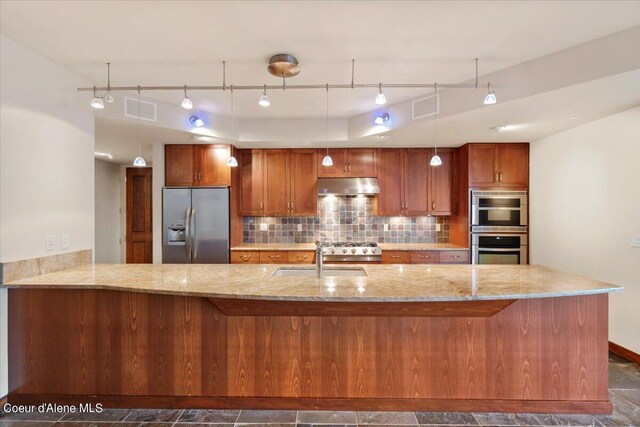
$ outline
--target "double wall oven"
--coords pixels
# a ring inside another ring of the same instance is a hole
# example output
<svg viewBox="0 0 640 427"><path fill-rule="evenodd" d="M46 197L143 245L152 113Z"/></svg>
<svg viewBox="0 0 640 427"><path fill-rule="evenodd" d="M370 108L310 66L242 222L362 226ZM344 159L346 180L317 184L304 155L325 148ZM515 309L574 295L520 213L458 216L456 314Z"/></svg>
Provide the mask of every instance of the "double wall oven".
<svg viewBox="0 0 640 427"><path fill-rule="evenodd" d="M471 191L471 247L473 264L528 264L527 228L527 191Z"/></svg>

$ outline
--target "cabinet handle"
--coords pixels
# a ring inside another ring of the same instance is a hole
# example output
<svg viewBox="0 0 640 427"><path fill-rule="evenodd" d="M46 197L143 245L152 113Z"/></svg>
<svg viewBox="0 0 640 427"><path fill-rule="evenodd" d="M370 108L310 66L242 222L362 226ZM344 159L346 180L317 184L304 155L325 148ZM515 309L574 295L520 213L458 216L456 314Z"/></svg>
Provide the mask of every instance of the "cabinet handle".
<svg viewBox="0 0 640 427"><path fill-rule="evenodd" d="M194 172L194 182L197 182L198 180L198 176L197 172Z"/></svg>
<svg viewBox="0 0 640 427"><path fill-rule="evenodd" d="M347 166L347 172L350 173L351 173L351 168L349 163Z"/></svg>
<svg viewBox="0 0 640 427"><path fill-rule="evenodd" d="M263 202L261 200L260 205L260 210L264 210L263 206Z"/></svg>
<svg viewBox="0 0 640 427"><path fill-rule="evenodd" d="M401 257L397 255L393 255L389 257L396 259Z"/></svg>
<svg viewBox="0 0 640 427"><path fill-rule="evenodd" d="M462 256L458 255L453 255L450 257L455 258L459 258Z"/></svg>
<svg viewBox="0 0 640 427"><path fill-rule="evenodd" d="M302 261L308 258L308 255L301 256L299 255L296 257L298 261Z"/></svg>
<svg viewBox="0 0 640 427"><path fill-rule="evenodd" d="M502 182L502 172L499 172L499 182Z"/></svg>
<svg viewBox="0 0 640 427"><path fill-rule="evenodd" d="M419 255L419 258L426 259L431 257L427 255Z"/></svg>
<svg viewBox="0 0 640 427"><path fill-rule="evenodd" d="M251 259L251 255L240 255L240 258L244 261L246 262L250 260Z"/></svg>
<svg viewBox="0 0 640 427"><path fill-rule="evenodd" d="M288 210L292 209L290 208L290 204L288 201L287 206L287 210Z"/></svg>
<svg viewBox="0 0 640 427"><path fill-rule="evenodd" d="M344 164L343 168L343 172L346 173L347 173L347 164Z"/></svg>
<svg viewBox="0 0 640 427"><path fill-rule="evenodd" d="M269 255L269 258L273 260L278 260L280 256L278 255Z"/></svg>
<svg viewBox="0 0 640 427"><path fill-rule="evenodd" d="M498 172L495 172L494 177L494 182L499 182L498 179Z"/></svg>
<svg viewBox="0 0 640 427"><path fill-rule="evenodd" d="M435 211L435 202L436 201L432 200L432 211Z"/></svg>
<svg viewBox="0 0 640 427"><path fill-rule="evenodd" d="M294 205L292 201L290 204L290 210L293 211L294 209Z"/></svg>

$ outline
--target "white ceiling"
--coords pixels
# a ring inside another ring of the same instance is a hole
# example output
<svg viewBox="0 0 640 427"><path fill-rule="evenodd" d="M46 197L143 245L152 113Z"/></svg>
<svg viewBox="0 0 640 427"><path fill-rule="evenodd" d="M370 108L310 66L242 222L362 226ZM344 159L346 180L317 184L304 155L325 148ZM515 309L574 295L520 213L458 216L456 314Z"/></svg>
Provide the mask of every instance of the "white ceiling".
<svg viewBox="0 0 640 427"><path fill-rule="evenodd" d="M640 24L640 1L471 1L407 2L401 1L241 2L187 1L4 1L0 2L0 29L3 34L51 58L97 85L105 85L107 60L112 63L112 85L160 84L221 84L221 60L227 60L227 84L277 84L278 80L266 73L266 62L273 53L288 52L298 56L303 71L291 83L348 83L350 79L350 59L356 59L356 82L426 82L454 83L472 78L474 73L473 57L480 57L481 73L489 73ZM244 118L281 118L322 117L325 113L325 94L321 91L279 91L271 93L272 106L266 110L257 105L258 93L236 91L236 116ZM330 93L330 114L334 117L351 117L373 109L374 90L337 90ZM197 108L229 115L229 93L192 93ZM390 104L420 95L421 90L385 90ZM181 93L149 93L149 97L178 103Z"/></svg>

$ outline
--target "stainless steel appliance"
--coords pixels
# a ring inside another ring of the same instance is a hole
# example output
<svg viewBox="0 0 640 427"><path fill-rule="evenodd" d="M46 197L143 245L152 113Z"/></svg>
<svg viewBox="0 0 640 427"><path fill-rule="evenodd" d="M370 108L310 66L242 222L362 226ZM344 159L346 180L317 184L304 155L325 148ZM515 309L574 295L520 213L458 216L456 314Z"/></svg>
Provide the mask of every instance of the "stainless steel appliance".
<svg viewBox="0 0 640 427"><path fill-rule="evenodd" d="M527 264L527 235L520 233L509 234L507 233L472 233L471 240L472 264Z"/></svg>
<svg viewBox="0 0 640 427"><path fill-rule="evenodd" d="M379 184L377 178L318 178L316 187L319 195L348 195L369 194L367 195L379 194Z"/></svg>
<svg viewBox="0 0 640 427"><path fill-rule="evenodd" d="M163 188L163 263L229 263L229 238L230 234L229 215L229 190L225 187L219 188Z"/></svg>
<svg viewBox="0 0 640 427"><path fill-rule="evenodd" d="M471 232L492 232L496 231L509 232L527 232L527 191L472 191L471 198Z"/></svg>
<svg viewBox="0 0 640 427"><path fill-rule="evenodd" d="M324 262L381 262L382 250L378 247L377 243L367 242L323 242L318 244Z"/></svg>

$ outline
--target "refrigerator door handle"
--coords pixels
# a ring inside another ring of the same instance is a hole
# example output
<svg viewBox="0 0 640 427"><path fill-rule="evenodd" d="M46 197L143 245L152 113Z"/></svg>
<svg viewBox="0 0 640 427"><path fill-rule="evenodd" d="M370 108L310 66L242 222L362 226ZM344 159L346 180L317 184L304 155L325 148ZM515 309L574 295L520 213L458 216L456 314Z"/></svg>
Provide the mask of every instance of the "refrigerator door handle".
<svg viewBox="0 0 640 427"><path fill-rule="evenodd" d="M185 245L184 245L187 258L190 260L191 247L190 233L191 235L190 218L190 207L187 207L185 213Z"/></svg>
<svg viewBox="0 0 640 427"><path fill-rule="evenodd" d="M194 244L195 226L195 217L196 211L194 207L192 207L191 210L191 216L190 220L192 221L191 228L192 233L191 234L191 241L192 253L191 262L194 263L196 259L197 255L197 245Z"/></svg>

